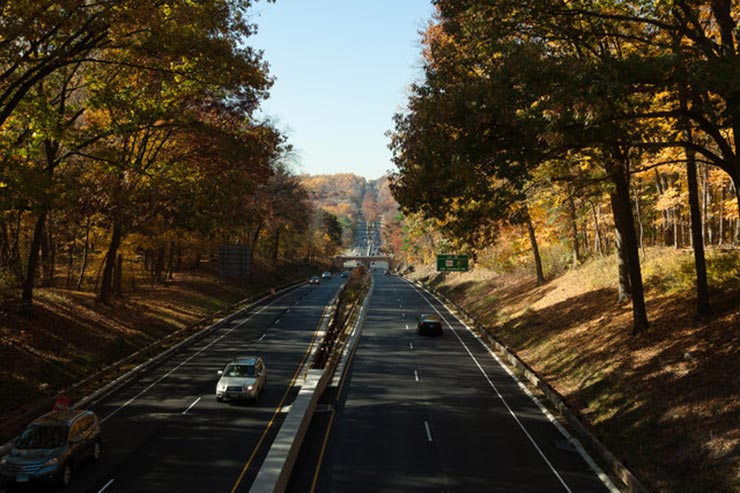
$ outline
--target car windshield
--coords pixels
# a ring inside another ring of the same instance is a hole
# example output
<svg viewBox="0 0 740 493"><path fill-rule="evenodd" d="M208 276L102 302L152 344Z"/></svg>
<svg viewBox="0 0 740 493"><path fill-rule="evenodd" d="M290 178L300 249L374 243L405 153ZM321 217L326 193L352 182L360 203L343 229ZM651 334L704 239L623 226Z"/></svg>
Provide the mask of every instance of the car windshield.
<svg viewBox="0 0 740 493"><path fill-rule="evenodd" d="M224 376L231 377L255 377L255 366L251 365L229 365L224 372Z"/></svg>
<svg viewBox="0 0 740 493"><path fill-rule="evenodd" d="M15 447L19 449L43 449L62 447L66 442L68 434L68 428L65 426L30 426L23 432L16 443Z"/></svg>

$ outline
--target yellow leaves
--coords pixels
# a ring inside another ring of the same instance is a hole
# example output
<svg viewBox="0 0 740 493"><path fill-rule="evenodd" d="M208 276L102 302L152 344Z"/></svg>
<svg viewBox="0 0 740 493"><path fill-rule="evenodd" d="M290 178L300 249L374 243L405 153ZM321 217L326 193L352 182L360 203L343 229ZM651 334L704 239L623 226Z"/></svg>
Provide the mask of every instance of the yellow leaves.
<svg viewBox="0 0 740 493"><path fill-rule="evenodd" d="M577 167L582 171L589 171L593 169L594 163L593 157L589 155L585 155L581 157L581 158L578 162Z"/></svg>
<svg viewBox="0 0 740 493"><path fill-rule="evenodd" d="M687 203L687 200L685 196L685 192L681 192L677 187L670 187L657 197L658 199L655 204L655 209L662 211L673 209Z"/></svg>

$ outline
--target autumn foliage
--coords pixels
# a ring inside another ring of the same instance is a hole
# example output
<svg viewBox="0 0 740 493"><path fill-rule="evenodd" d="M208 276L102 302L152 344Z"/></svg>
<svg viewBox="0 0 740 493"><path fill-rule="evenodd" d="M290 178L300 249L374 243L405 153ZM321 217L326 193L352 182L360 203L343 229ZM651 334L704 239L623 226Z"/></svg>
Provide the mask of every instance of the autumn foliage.
<svg viewBox="0 0 740 493"><path fill-rule="evenodd" d="M738 202L740 170L735 142L739 134L737 60L738 46L734 29L740 12L731 2L572 2L530 1L521 2L436 0L437 15L424 34L424 79L412 86L407 109L397 115L390 145L399 171L393 175L391 189L406 215L410 233L428 240L409 240L409 262L436 253L467 253L486 263L495 245L511 254L498 256L500 263L520 262L524 253L539 282L588 258L616 251L619 301L632 301L634 335L649 329L640 261L645 247L655 245L693 248L695 261L696 312L707 315L711 310L704 247L735 247L740 241ZM560 257L545 269L546 258Z"/></svg>
<svg viewBox="0 0 740 493"><path fill-rule="evenodd" d="M317 241L323 245L324 234L310 240L311 231L326 225L310 204L307 192L289 169L290 145L269 121L256 119L255 113L273 83L265 60L247 43L255 28L247 19L251 1L153 2L138 0L93 3L73 0L61 2L11 2L3 7L0 53L0 283L11 295L20 286L25 307L30 307L37 284L95 290L104 304L138 279L160 282L180 268L195 268L214 258L220 244L239 243L271 261L312 257Z"/></svg>

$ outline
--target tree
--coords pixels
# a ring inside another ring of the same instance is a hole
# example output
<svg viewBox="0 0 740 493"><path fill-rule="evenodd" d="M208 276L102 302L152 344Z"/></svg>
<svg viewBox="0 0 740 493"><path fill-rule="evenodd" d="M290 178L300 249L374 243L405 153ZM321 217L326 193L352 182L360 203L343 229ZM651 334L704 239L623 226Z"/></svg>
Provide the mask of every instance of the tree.
<svg viewBox="0 0 740 493"><path fill-rule="evenodd" d="M110 44L109 29L112 24L117 22L117 16L129 7L135 9L144 2L128 1L123 9L114 2L100 2L92 3L76 0L61 2L44 1L34 2L6 2L3 6L3 17L0 25L3 33L0 49L0 128L4 124L31 91L49 76L66 67L77 65L87 59L94 51Z"/></svg>
<svg viewBox="0 0 740 493"><path fill-rule="evenodd" d="M425 86L415 86L407 115L396 117L396 139L391 143L400 173L395 180L396 196L402 206L414 205L426 214L441 217L453 210L451 201L473 201L486 209L489 219L506 219L509 206L523 203L525 188L535 167L573 152L591 154L601 162L600 178L612 181L615 219L623 239L622 247L633 300L635 334L647 328L638 251L630 205L629 174L631 170L630 142L645 129L619 120L625 108L636 109L647 102L630 90L630 80L623 81L623 66L614 62L623 39L609 31L610 26L591 23L582 28L575 16L558 15L562 10L558 5L539 2L512 5L494 0L483 2L451 2L435 1L441 15L437 28L429 29ZM425 183L434 185L433 200L425 198Z"/></svg>
<svg viewBox="0 0 740 493"><path fill-rule="evenodd" d="M111 225L111 237L103 271L100 300L109 303L118 249L124 236L147 222L157 209L153 204L156 181L152 177L167 173L172 166L188 163L166 159L167 149L173 145L177 134L187 128L194 128L207 107L216 108L232 126L227 132L248 152L241 135L246 137L252 130L249 124L236 124L229 115L239 113L248 117L271 84L257 55L248 48L239 48L240 36L251 33L238 5L225 6L220 2L186 3L174 5L151 6L135 37L130 37L127 45L99 53L98 62L118 67L113 71L95 71L90 74L96 82L90 88L91 127L104 130L108 137L98 142L95 149L85 155L97 163L98 180L105 182L104 206ZM131 18L127 26L117 26L117 29L135 31L132 24L140 22ZM159 47L152 55L151 46Z"/></svg>

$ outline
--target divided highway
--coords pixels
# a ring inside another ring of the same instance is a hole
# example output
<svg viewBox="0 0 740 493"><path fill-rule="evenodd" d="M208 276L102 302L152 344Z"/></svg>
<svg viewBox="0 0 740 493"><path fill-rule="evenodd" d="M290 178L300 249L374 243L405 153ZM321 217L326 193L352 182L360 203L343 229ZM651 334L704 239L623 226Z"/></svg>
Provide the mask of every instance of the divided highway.
<svg viewBox="0 0 740 493"><path fill-rule="evenodd" d="M301 286L234 318L207 336L146 373L139 379L92 407L103 421L103 456L100 461L77 470L67 492L247 492L285 414L284 406L290 403L297 392L294 385L308 356L308 351L326 307L337 292L340 282L339 278L325 281L319 286ZM265 391L256 403L218 403L215 397L216 374L231 358L243 354L257 354L263 357L268 371Z"/></svg>
<svg viewBox="0 0 740 493"><path fill-rule="evenodd" d="M513 492L607 492L611 483L604 483L527 394L470 331L430 295L400 277L374 273L374 285L359 343L349 356L345 370L325 394L311 424L288 487L289 492ZM316 286L301 286L237 316L93 406L103 422L103 459L76 471L69 492L248 492L294 397L326 306L335 295L342 281L337 276ZM257 403L218 403L215 398L216 372L237 355L262 355L268 370L267 388ZM438 313L444 321L445 336L424 338L415 332L416 317L422 313Z"/></svg>
<svg viewBox="0 0 740 493"><path fill-rule="evenodd" d="M375 284L361 338L344 378L334 393L336 401L323 403L329 411L317 413L289 487L290 492L405 492L422 491L445 492L470 492L557 491L600 492L609 490L587 463L481 343L435 299L397 276L374 275ZM443 317L446 332L443 337L420 337L415 330L415 316L435 312Z"/></svg>

